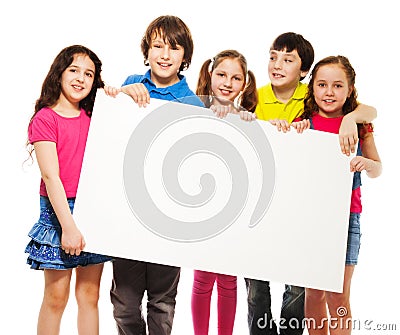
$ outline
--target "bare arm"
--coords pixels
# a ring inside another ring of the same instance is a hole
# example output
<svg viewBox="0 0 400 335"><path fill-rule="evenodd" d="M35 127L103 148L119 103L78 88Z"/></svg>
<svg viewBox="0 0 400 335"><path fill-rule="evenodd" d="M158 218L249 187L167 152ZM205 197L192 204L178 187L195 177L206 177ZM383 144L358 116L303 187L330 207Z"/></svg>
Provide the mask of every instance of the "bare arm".
<svg viewBox="0 0 400 335"><path fill-rule="evenodd" d="M46 188L50 201L62 228L62 240L61 238L62 247L66 253L79 255L85 246L85 242L81 233L78 229L74 221L68 205L66 194L63 185L59 176L59 166L55 142L43 141L33 143L42 178L46 186Z"/></svg>
<svg viewBox="0 0 400 335"><path fill-rule="evenodd" d="M357 123L369 123L373 121L377 116L377 112L374 107L362 104L359 104L356 109L352 112L344 116L339 131L339 139L342 152L347 155L350 155L350 152L354 153L356 149L356 145L358 140Z"/></svg>
<svg viewBox="0 0 400 335"><path fill-rule="evenodd" d="M379 176L382 172L382 165L375 143L372 133L368 133L364 138L363 142L362 147L363 156L357 156L352 159L350 163L350 168L352 172L365 170L368 177L375 178Z"/></svg>

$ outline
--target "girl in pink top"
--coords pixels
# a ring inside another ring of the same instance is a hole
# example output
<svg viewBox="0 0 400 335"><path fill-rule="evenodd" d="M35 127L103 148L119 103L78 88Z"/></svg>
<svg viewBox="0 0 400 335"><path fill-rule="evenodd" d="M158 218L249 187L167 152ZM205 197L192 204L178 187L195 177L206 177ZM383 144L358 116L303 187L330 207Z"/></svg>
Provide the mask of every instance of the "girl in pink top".
<svg viewBox="0 0 400 335"><path fill-rule="evenodd" d="M247 62L243 55L235 50L226 50L221 52L211 60L207 60L203 65L200 71L196 93L204 102L206 106L211 108L218 117L224 117L229 113L238 113L242 109L254 112L257 102L256 82L253 73L247 70ZM218 335L232 335L236 310L237 294L237 277L228 275L195 270L192 294L192 314L194 330L194 335L208 335L210 311L210 304L214 283L217 282L218 298Z"/></svg>
<svg viewBox="0 0 400 335"><path fill-rule="evenodd" d="M40 188L40 217L29 233L31 240L24 251L29 254L27 262L34 269L43 270L45 283L44 295L37 324L37 334L59 334L61 319L68 300L72 270L76 268L76 280L75 293L78 305L78 334L99 334L98 305L100 280L104 263L112 258L83 251L85 247L85 241L72 216L89 126L97 89L104 86L101 76L101 62L94 52L83 46L73 45L62 50L56 57L43 83L41 94L35 105L35 110L28 127L28 141L30 156L34 150L42 176Z"/></svg>
<svg viewBox="0 0 400 335"><path fill-rule="evenodd" d="M352 316L350 306L350 287L354 268L357 263L360 244L360 235L361 193L360 189L361 183L360 171L365 171L367 175L372 178L378 177L381 173L381 162L374 141L371 124L362 124L357 126L360 140L358 153L350 162L350 170L354 172L352 196L351 201L348 237L343 289L343 293L329 292L310 288L306 288L305 309L308 331L310 335L325 334L350 334L352 327ZM358 105L355 84L355 72L348 59L342 56L331 56L323 59L316 64L312 72L307 95L304 101L304 112L301 117L303 121L291 123L295 128L304 126L304 120L309 120L313 129L336 133L338 133L343 117L355 109Z"/></svg>

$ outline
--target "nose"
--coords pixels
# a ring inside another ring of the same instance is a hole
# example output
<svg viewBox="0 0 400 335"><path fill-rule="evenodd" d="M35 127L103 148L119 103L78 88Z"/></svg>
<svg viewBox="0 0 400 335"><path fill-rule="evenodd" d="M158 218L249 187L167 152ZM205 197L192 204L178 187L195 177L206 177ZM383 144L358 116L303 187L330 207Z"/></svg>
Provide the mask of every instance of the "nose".
<svg viewBox="0 0 400 335"><path fill-rule="evenodd" d="M232 82L231 78L228 78L228 76L225 80L223 85L226 87L230 87L232 86Z"/></svg>
<svg viewBox="0 0 400 335"><path fill-rule="evenodd" d="M277 69L281 69L282 67L282 61L279 57L274 63L274 68Z"/></svg>
<svg viewBox="0 0 400 335"><path fill-rule="evenodd" d="M164 46L161 56L164 59L169 59L170 49L169 51L169 46L167 45L165 46Z"/></svg>
<svg viewBox="0 0 400 335"><path fill-rule="evenodd" d="M326 94L330 96L334 95L333 87L329 85L327 85L326 92Z"/></svg>
<svg viewBox="0 0 400 335"><path fill-rule="evenodd" d="M84 82L84 77L85 75L83 71L79 71L78 73L77 71L77 80L80 82Z"/></svg>

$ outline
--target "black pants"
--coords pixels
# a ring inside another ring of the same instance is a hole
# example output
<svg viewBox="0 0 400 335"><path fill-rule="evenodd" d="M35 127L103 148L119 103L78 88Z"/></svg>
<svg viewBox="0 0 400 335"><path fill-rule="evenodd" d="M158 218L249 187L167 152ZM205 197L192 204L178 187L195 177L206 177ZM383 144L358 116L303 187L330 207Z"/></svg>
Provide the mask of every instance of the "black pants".
<svg viewBox="0 0 400 335"><path fill-rule="evenodd" d="M270 286L268 281L264 281L245 278L248 297L248 323L250 335L277 335L279 330L279 335L302 335L304 328L304 311L305 291L303 287L289 285L285 285L285 290L282 303L280 319L277 325L272 315L271 308L271 301Z"/></svg>
<svg viewBox="0 0 400 335"><path fill-rule="evenodd" d="M149 335L169 335L171 332L175 309L177 289L181 268L127 259L116 258L113 262L113 277L111 291L110 290L111 301L114 307L113 315L117 325L119 335L146 335L146 324L142 312L142 301L145 291L147 291L148 302L147 303L147 323Z"/></svg>

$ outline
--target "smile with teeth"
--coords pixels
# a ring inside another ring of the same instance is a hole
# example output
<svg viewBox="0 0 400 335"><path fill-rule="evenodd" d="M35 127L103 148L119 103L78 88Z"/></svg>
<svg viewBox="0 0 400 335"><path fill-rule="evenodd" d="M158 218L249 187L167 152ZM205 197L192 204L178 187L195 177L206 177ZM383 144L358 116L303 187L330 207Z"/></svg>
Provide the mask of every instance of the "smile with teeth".
<svg viewBox="0 0 400 335"><path fill-rule="evenodd" d="M220 92L225 95L228 95L232 92L230 90L222 89L220 89Z"/></svg>
<svg viewBox="0 0 400 335"><path fill-rule="evenodd" d="M166 63L158 63L161 67L165 67L166 68L172 66L170 64Z"/></svg>
<svg viewBox="0 0 400 335"><path fill-rule="evenodd" d="M83 87L75 85L72 85L73 88L79 90L83 90Z"/></svg>

